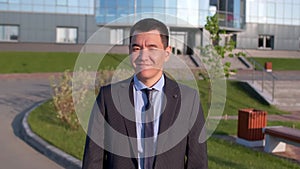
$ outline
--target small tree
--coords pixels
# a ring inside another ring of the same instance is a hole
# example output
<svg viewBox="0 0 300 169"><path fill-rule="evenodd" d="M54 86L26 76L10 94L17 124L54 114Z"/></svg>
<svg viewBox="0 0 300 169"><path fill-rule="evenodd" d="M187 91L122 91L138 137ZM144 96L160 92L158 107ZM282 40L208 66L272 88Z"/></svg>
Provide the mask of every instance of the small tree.
<svg viewBox="0 0 300 169"><path fill-rule="evenodd" d="M235 53L237 54L232 53L233 49L234 49L235 43L232 39L227 43L225 43L222 47L219 43L222 39L220 35L226 33L225 31L220 29L219 22L218 18L219 18L218 14L213 15L215 16L207 16L207 22L205 26L205 28L210 34L210 41L209 45L207 45L202 49L202 53L205 57L210 56L211 58L207 60L206 64L210 64L210 66L211 66L222 59L224 59L226 55L229 57L240 56L238 55L243 55L245 54L241 52ZM231 63L227 62L223 65L225 76L228 77L230 76L230 71ZM217 66L221 66L219 65L214 65Z"/></svg>
<svg viewBox="0 0 300 169"><path fill-rule="evenodd" d="M212 101L212 87L216 91L220 91L220 96L216 99L225 99L223 95L221 94L224 89L222 85L226 85L226 80L231 74L231 69L230 71L231 64L230 62L222 63L225 56L231 57L238 56L242 54L241 52L235 54L232 52L236 43L232 40L222 46L218 43L222 40L221 35L226 33L225 31L220 29L219 25L218 14L207 17L207 23L204 28L210 33L209 40L209 44L204 47L201 47L201 59L205 66L206 72L203 76L205 79L210 80L210 84L208 88L209 93L208 96L208 107L210 107L212 103L217 101Z"/></svg>

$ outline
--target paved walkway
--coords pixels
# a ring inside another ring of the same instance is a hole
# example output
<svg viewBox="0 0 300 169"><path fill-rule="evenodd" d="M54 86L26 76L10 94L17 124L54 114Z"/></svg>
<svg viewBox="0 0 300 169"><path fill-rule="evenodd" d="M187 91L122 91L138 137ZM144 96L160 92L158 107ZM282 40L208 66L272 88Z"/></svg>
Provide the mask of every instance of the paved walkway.
<svg viewBox="0 0 300 169"><path fill-rule="evenodd" d="M1 168L6 169L58 169L63 168L42 154L38 152L30 146L20 139L21 136L19 131L23 114L31 107L36 103L46 99L50 97L48 77L36 76L35 78L31 78L27 75L23 77L21 76L16 77L12 78L6 76L0 75L0 144L0 160Z"/></svg>
<svg viewBox="0 0 300 169"><path fill-rule="evenodd" d="M248 56L253 57L262 57L279 58L300 58L300 51L281 50L264 50L250 49L244 50L238 49L234 49L235 52L240 52L238 51L246 52Z"/></svg>

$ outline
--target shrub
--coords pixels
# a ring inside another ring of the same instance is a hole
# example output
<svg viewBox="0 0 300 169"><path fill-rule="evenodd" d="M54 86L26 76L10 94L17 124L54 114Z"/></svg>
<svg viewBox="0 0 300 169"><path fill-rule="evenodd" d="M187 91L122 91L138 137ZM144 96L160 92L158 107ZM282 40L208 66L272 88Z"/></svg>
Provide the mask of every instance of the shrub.
<svg viewBox="0 0 300 169"><path fill-rule="evenodd" d="M86 97L92 92L96 96L99 92L100 87L109 83L113 80L114 82L122 80L127 78L133 74L132 70L121 69L119 70L101 70L98 72L91 72L81 69L77 72L71 73L70 71L66 70L62 76L56 77L52 77L50 80L51 87L53 91L52 95L53 101L54 106L57 112L57 116L60 120L68 125L72 129L76 129L80 126L80 122L75 111L75 105L81 105L76 108L80 108L80 111L90 110L93 101ZM76 73L76 79L73 78L74 73ZM88 116L85 114L83 114L83 116ZM75 84L77 85L72 85L72 83ZM83 112L88 113L90 112Z"/></svg>
<svg viewBox="0 0 300 169"><path fill-rule="evenodd" d="M65 71L63 75L58 77L52 77L50 81L53 93L52 94L53 103L57 113L57 118L58 118L65 123L66 123L73 129L74 129L78 128L79 124L79 122L77 118L75 113L74 104L72 96L72 76L70 72L69 71Z"/></svg>

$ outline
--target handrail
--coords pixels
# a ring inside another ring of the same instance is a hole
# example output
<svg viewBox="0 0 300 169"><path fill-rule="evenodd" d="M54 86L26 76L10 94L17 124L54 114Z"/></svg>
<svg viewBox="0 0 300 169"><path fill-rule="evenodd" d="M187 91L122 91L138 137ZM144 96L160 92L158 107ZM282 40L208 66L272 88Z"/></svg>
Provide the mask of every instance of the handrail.
<svg viewBox="0 0 300 169"><path fill-rule="evenodd" d="M275 81L279 79L271 72L267 72L264 66L263 66L257 62L252 58L253 56L244 48L242 48L242 50L245 54L246 53L247 58L252 65L253 66L252 77L252 83L254 83L256 77L255 76L255 71L257 70L262 72L261 81L262 81L261 92L264 92L265 77L265 73L267 73L268 76L271 77L272 83L272 103L275 99Z"/></svg>

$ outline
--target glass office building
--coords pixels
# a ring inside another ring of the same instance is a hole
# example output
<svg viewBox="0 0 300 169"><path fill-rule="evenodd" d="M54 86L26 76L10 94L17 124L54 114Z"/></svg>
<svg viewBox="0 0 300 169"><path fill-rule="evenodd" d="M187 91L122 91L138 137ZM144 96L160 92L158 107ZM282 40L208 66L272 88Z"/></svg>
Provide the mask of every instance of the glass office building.
<svg viewBox="0 0 300 169"><path fill-rule="evenodd" d="M173 37L170 42L172 46L182 53L189 53L190 48L199 47L206 43L207 39L204 34L203 28L206 22L206 17L211 15L217 12L220 17L220 24L224 30L235 32L242 31L245 24L245 0L224 0L220 1L214 0L157 0L153 1L145 0L96 0L96 21L98 25L109 27L111 29L110 36L111 43L123 45L128 43L127 39L129 32L129 27L139 19L149 17L157 18L168 25L171 31L171 37Z"/></svg>
<svg viewBox="0 0 300 169"><path fill-rule="evenodd" d="M232 28L241 29L245 20L245 0L224 0L220 1L216 0L162 0L158 1L140 0L98 0L96 4L96 20L99 25L104 25L118 19L130 15L142 14L145 13L145 16L150 16L151 12L153 17L157 17L156 13L161 14L159 19L164 20L166 24L171 26L178 27L185 27L188 26L181 21L184 21L195 27L203 27L206 22L206 17L211 14L211 7L214 6L218 11L221 21L221 25L225 27ZM131 25L135 21L129 20L123 20L122 25ZM172 16L173 19L166 20L167 16Z"/></svg>
<svg viewBox="0 0 300 169"><path fill-rule="evenodd" d="M182 0L162 0L158 1L140 0L98 0L96 6L97 10L96 15L97 23L102 25L113 21L119 18L130 15L143 15L143 12L147 17L151 17L150 13L154 17L156 17L155 13L161 14L159 19L163 20L166 24L179 27L184 27L188 25L182 25L181 20L187 21L191 25L197 26L204 25L206 16L208 15L209 0L188 0L190 1ZM123 25L132 25L134 21L130 20L123 20ZM165 15L173 16L173 19L166 20L167 16Z"/></svg>
<svg viewBox="0 0 300 169"><path fill-rule="evenodd" d="M38 43L42 42L47 43L59 43L72 44L85 43L89 36L95 32L98 28L95 22L95 4L95 0L0 0L0 42L23 42Z"/></svg>
<svg viewBox="0 0 300 169"><path fill-rule="evenodd" d="M219 13L221 26L228 31L240 31L243 29L245 22L244 0L224 0L220 1L212 0L157 0L153 1L145 0L0 0L0 42L14 42L47 43L84 44L88 39L99 27L103 27L105 31L101 37L101 44L127 45L126 35L128 37L130 27L138 19L146 17L153 17L163 21L169 26L173 38L170 43L182 53L189 53L189 47L199 47L205 43L204 32L203 28L206 21L206 17L216 12ZM114 25L110 24L114 21Z"/></svg>
<svg viewBox="0 0 300 169"><path fill-rule="evenodd" d="M266 1L252 0L248 0L247 3L247 22L252 23L272 24L289 25L300 25L300 1L298 0L270 0Z"/></svg>
<svg viewBox="0 0 300 169"><path fill-rule="evenodd" d="M48 13L52 13L77 14L86 14L93 15L94 13L94 0L0 0L0 11L29 12Z"/></svg>
<svg viewBox="0 0 300 169"><path fill-rule="evenodd" d="M246 9L246 22L247 22L245 31L239 34L237 41L238 42L237 47L241 48L262 49L273 50L271 49L280 50L300 50L300 0L270 0L266 1L256 0L247 0Z"/></svg>
<svg viewBox="0 0 300 169"><path fill-rule="evenodd" d="M102 44L121 45L127 45L126 35L128 36L130 26L138 19L146 17L153 17L163 21L169 26L172 35L177 41L171 40L171 44L183 53L188 53L189 48L186 46L196 47L205 45L207 38L207 34L203 28L206 22L206 17L215 13L218 13L220 25L227 33L224 40L235 39L237 48L258 49L300 50L300 0L270 0L266 1L254 0L158 0L151 1L147 0L0 0L0 44L9 42L67 44L84 44L92 34L102 27L105 33L101 36Z"/></svg>

